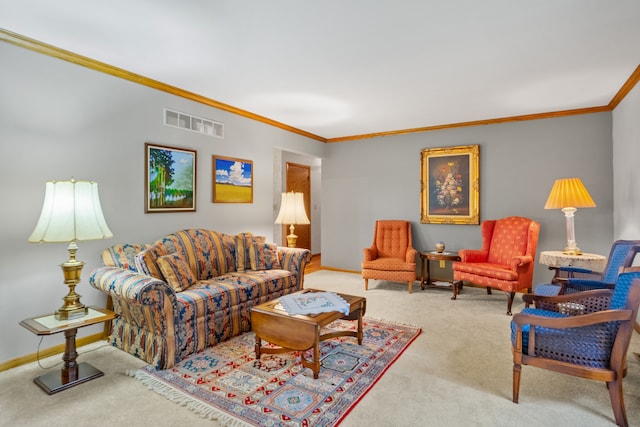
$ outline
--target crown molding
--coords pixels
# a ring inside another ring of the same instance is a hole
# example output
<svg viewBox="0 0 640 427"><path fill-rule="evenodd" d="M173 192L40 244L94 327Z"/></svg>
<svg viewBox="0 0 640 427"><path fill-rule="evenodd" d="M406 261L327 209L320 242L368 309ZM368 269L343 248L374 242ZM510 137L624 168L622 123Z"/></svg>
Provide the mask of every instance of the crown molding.
<svg viewBox="0 0 640 427"><path fill-rule="evenodd" d="M285 124L215 100L161 82L78 54L0 28L0 40L40 53L123 79L159 90L209 106L260 122L322 142L327 142L325 138Z"/></svg>

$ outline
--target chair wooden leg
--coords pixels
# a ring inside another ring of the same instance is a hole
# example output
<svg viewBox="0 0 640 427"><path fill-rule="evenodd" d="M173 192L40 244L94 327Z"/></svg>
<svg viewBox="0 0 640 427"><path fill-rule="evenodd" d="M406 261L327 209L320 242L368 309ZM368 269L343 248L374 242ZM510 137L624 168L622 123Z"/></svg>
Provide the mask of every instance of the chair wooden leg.
<svg viewBox="0 0 640 427"><path fill-rule="evenodd" d="M365 278L365 290L368 290L368 280L369 279Z"/></svg>
<svg viewBox="0 0 640 427"><path fill-rule="evenodd" d="M452 286L453 294L451 298L452 300L456 300L457 298L458 290L461 289L462 289L462 281L454 281L452 284Z"/></svg>
<svg viewBox="0 0 640 427"><path fill-rule="evenodd" d="M489 295L493 294L492 293L492 291L491 287L486 287L487 293Z"/></svg>
<svg viewBox="0 0 640 427"><path fill-rule="evenodd" d="M506 315L512 315L512 306L515 295L515 292L510 292L509 294L507 311Z"/></svg>
<svg viewBox="0 0 640 427"><path fill-rule="evenodd" d="M617 426L628 427L628 422L625 409L623 397L622 384L622 380L623 379L619 378L614 381L607 383L607 387L609 391L612 406Z"/></svg>
<svg viewBox="0 0 640 427"><path fill-rule="evenodd" d="M513 393L512 400L514 403L518 403L521 372L521 365L519 364L514 363L513 370Z"/></svg>
<svg viewBox="0 0 640 427"><path fill-rule="evenodd" d="M408 289L410 295L412 293L412 289L413 281L408 281Z"/></svg>

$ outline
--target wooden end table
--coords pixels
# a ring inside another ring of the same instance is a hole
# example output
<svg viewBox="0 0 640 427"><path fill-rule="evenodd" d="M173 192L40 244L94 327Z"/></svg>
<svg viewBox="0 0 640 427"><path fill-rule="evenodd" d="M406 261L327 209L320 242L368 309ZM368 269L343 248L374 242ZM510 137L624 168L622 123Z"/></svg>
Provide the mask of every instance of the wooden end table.
<svg viewBox="0 0 640 427"><path fill-rule="evenodd" d="M332 338L344 336L352 336L357 338L359 346L363 340L362 319L366 310L366 299L362 297L342 294L337 294L350 304L349 316L337 311L308 315L290 315L283 309L278 300L270 301L251 308L251 316L252 328L256 337L256 358L260 359L262 353L273 354L294 351L300 351L302 365L313 370L314 379L318 378L321 364L319 346L320 342ZM343 318L349 320L357 320L357 331L339 331L320 335L321 328L334 321ZM313 348L313 361L307 360L304 356L304 351ZM279 347L280 348L262 347L262 339ZM307 289L297 293L314 292L321 292L313 289Z"/></svg>
<svg viewBox="0 0 640 427"><path fill-rule="evenodd" d="M446 252L428 251L426 252L419 252L421 260L421 289L423 290L427 287L443 288L443 286L434 285L432 276L430 270L430 261L440 261L442 267L445 262L461 261L457 253L453 252ZM440 279L435 280L449 282L453 285L453 279L450 280ZM447 285L447 289L451 287Z"/></svg>
<svg viewBox="0 0 640 427"><path fill-rule="evenodd" d="M61 372L55 371L35 378L34 382L50 395L64 390L104 375L104 373L86 362L76 363L77 356L76 347L76 337L78 328L110 321L115 318L115 313L105 309L90 307L86 316L71 320L57 320L53 314L47 314L22 320L19 324L38 336L49 335L64 332L65 336L65 348L63 356L64 365Z"/></svg>

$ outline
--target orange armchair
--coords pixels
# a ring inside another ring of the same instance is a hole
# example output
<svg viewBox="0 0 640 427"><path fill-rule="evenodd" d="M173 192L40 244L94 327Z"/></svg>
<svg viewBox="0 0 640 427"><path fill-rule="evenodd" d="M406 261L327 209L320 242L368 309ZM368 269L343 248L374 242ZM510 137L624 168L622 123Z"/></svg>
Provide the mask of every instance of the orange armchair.
<svg viewBox="0 0 640 427"><path fill-rule="evenodd" d="M514 216L501 219L483 221L481 225L482 237L482 250L459 250L460 261L453 263L453 300L461 292L464 280L487 288L487 293L491 295L491 289L494 288L509 292L507 314L511 315L512 304L516 292L526 289L531 293L535 257L540 226L538 222L522 217Z"/></svg>
<svg viewBox="0 0 640 427"><path fill-rule="evenodd" d="M365 280L365 290L368 290L368 279L374 279L408 283L408 291L412 293L412 285L416 278L416 258L417 252L412 246L411 224L407 221L401 220L378 220L375 225L374 238L371 247L364 249L364 259L362 263L362 276Z"/></svg>

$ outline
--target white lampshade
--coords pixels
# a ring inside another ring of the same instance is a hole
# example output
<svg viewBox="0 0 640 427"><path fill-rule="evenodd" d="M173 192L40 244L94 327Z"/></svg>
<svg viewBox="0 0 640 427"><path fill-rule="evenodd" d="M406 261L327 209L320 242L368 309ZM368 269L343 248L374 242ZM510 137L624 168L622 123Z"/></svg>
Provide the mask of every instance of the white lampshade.
<svg viewBox="0 0 640 427"><path fill-rule="evenodd" d="M77 181L73 179L69 181L46 181L46 191L41 215L35 228L28 240L30 242L66 242L103 239L113 237L113 235L106 223L101 207L98 191L98 183L91 181Z"/></svg>
<svg viewBox="0 0 640 427"><path fill-rule="evenodd" d="M304 203L303 193L286 192L288 193L282 193L280 209L279 213L275 221L276 224L311 224L306 214Z"/></svg>

